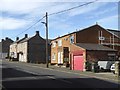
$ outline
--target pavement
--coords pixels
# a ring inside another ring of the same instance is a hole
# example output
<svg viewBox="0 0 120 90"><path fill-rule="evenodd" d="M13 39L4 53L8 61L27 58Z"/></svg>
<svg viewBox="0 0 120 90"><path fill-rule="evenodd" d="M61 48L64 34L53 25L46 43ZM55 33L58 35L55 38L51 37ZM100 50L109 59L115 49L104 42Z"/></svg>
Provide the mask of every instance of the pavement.
<svg viewBox="0 0 120 90"><path fill-rule="evenodd" d="M79 75L77 74L89 77L96 78L109 81L117 83L120 83L120 77L119 77L111 72L100 72L96 73L89 71L82 71L74 70L70 70L70 68L63 67L61 66L62 67L55 65L49 65L49 67L47 68L46 64L36 64L28 63L30 64L34 67L38 67L42 68L49 69L58 71L68 73L73 73Z"/></svg>

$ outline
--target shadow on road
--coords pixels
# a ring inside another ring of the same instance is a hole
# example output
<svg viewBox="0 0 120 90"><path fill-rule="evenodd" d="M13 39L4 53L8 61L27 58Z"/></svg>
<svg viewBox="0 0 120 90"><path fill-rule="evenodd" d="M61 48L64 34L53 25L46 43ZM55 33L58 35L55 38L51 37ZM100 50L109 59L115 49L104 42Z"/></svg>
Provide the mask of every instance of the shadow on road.
<svg viewBox="0 0 120 90"><path fill-rule="evenodd" d="M93 88L93 90L94 90L98 89L97 90L101 88L103 89L107 88L111 88L115 90L119 90L118 89L120 86L117 85L119 84L117 84L94 78L66 78L68 77L62 78L57 77L54 75L37 75L33 74L18 70L11 68L3 68L2 72L2 76L3 82L2 80L3 89L1 90L6 90L20 88L34 88L32 89L39 88Z"/></svg>
<svg viewBox="0 0 120 90"><path fill-rule="evenodd" d="M20 77L24 77L37 76L53 76L51 75L38 75L30 73L29 73L22 71L17 70L12 68L3 68L2 71L2 77L3 79L10 78Z"/></svg>

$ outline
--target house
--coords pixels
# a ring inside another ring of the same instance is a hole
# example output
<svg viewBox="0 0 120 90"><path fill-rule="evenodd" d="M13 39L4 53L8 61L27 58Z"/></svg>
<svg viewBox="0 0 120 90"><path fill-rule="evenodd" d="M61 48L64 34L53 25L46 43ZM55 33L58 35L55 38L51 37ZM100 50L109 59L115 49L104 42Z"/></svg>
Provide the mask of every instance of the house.
<svg viewBox="0 0 120 90"><path fill-rule="evenodd" d="M15 42L15 44L11 45L11 51L10 53L14 52L14 50L16 54L17 52L17 56L16 56L18 60L18 61L22 62L35 63L46 63L46 46L45 48L46 44L46 40L42 38L39 34L39 31L36 31L36 34L34 36L30 37L29 38L27 34L25 34L25 37L21 40L17 40L19 41ZM50 47L48 43L49 51L50 53ZM15 46L16 44L16 49L15 50ZM48 53L49 55L51 54L49 53Z"/></svg>
<svg viewBox="0 0 120 90"><path fill-rule="evenodd" d="M84 29L70 33L52 40L51 43L52 43L51 48L51 64L53 64L64 65L67 61L67 63L71 64L72 54L72 52L78 51L79 50L77 44L77 43L81 43L94 44L102 45L115 50L119 51L120 49L120 37L114 33L106 29L105 29L99 25L97 24L95 25L94 25ZM84 63L86 60L86 56L84 59ZM87 48L82 48L84 52L84 50ZM108 51L109 53L109 50Z"/></svg>
<svg viewBox="0 0 120 90"><path fill-rule="evenodd" d="M0 58L7 58L9 55L9 47L12 42L13 44L13 40L7 37L4 39L3 38L1 42L0 43Z"/></svg>
<svg viewBox="0 0 120 90"><path fill-rule="evenodd" d="M18 49L18 43L23 40L29 37L28 36L26 33L24 37L25 38L19 39L19 37L17 37L15 42L11 43L10 47L10 51L9 54L12 61L18 61L19 59L19 55L17 47Z"/></svg>

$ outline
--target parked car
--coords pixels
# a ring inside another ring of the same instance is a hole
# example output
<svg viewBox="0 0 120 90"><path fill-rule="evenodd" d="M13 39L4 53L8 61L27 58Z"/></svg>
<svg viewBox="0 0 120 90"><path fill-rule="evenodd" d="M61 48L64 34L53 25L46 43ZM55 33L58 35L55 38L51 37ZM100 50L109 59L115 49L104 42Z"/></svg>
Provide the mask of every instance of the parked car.
<svg viewBox="0 0 120 90"><path fill-rule="evenodd" d="M105 72L110 72L111 70L110 71L111 65L115 63L115 61L98 61L98 64L100 68L100 71Z"/></svg>
<svg viewBox="0 0 120 90"><path fill-rule="evenodd" d="M115 75L115 64L112 64L110 69L112 73L113 72Z"/></svg>

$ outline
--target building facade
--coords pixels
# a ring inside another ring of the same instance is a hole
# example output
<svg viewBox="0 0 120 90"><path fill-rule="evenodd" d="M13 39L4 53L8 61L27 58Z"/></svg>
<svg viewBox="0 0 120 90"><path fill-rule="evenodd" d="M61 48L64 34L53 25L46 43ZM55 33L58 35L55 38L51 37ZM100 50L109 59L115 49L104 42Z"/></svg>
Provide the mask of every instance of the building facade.
<svg viewBox="0 0 120 90"><path fill-rule="evenodd" d="M45 48L46 44L46 40L42 38L39 34L39 31L36 31L36 33L33 37L29 37L25 38L24 39L19 41L17 44L17 48L15 49L14 43L11 47L11 52L9 53L13 53L16 49L17 57L18 61L22 62L35 63L46 63L46 46ZM12 52L12 47L14 49ZM49 47L50 49L50 46Z"/></svg>
<svg viewBox="0 0 120 90"><path fill-rule="evenodd" d="M2 41L0 43L0 58L7 58L9 55L9 47L12 42L13 44L13 40L7 37L5 38L7 39L2 39Z"/></svg>
<svg viewBox="0 0 120 90"><path fill-rule="evenodd" d="M106 46L111 48L112 49L119 51L120 45L120 37L117 35L111 32L106 29L105 29L97 24L92 26L91 26L87 28L83 29L82 30L71 33L57 38L51 41L52 45L51 46L51 64L62 64L62 65L67 62L68 63L70 64L71 62L71 58L72 52L76 51L80 50L79 49L76 44L78 43L82 43L95 44ZM84 63L86 62L87 58L88 57L84 57L83 59ZM85 56L87 56L84 53L82 54ZM83 49L84 51L84 48Z"/></svg>
<svg viewBox="0 0 120 90"><path fill-rule="evenodd" d="M13 42L10 46L10 52L9 50L10 59L14 61L19 61L19 57L18 48L18 44L23 40L29 37L28 36L26 33L24 37L25 38L19 39L19 37L17 37L15 42Z"/></svg>

